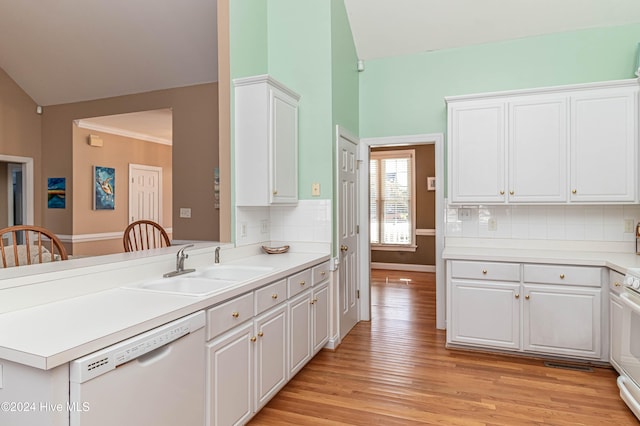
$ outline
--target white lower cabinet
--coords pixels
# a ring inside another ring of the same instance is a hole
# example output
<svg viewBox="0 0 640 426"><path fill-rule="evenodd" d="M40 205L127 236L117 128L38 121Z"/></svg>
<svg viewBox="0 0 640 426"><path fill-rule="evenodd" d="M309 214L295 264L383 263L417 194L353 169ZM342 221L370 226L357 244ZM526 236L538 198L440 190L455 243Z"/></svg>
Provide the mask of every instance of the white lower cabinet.
<svg viewBox="0 0 640 426"><path fill-rule="evenodd" d="M207 335L210 340L206 345L207 359L207 426L243 425L270 400L286 383L298 371L325 345L329 337L329 280L321 281L314 287L311 268L283 280L276 282L207 310ZM294 287L298 293L287 301L287 295ZM318 268L329 264L321 264Z"/></svg>
<svg viewBox="0 0 640 426"><path fill-rule="evenodd" d="M290 337L290 377L296 374L326 343L329 337L329 309L328 282L324 282L294 297L288 302Z"/></svg>
<svg viewBox="0 0 640 426"><path fill-rule="evenodd" d="M448 344L482 347L542 354L566 356L584 359L601 359L603 354L601 330L602 310L601 295L602 269L598 267L525 264L471 261L447 261L448 286L447 339Z"/></svg>

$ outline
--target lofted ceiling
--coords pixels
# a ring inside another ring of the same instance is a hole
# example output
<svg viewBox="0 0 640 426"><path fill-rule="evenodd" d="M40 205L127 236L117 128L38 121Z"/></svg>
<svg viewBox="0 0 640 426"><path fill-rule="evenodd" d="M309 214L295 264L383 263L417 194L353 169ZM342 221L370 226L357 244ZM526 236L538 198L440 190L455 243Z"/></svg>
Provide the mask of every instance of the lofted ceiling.
<svg viewBox="0 0 640 426"><path fill-rule="evenodd" d="M366 60L425 52L567 31L620 25L640 22L640 1L636 0L344 0L359 59Z"/></svg>
<svg viewBox="0 0 640 426"><path fill-rule="evenodd" d="M217 81L217 0L0 0L0 66L40 105L47 106ZM559 32L640 22L640 0L344 0L358 56L364 60L418 53ZM164 115L164 133L171 123Z"/></svg>

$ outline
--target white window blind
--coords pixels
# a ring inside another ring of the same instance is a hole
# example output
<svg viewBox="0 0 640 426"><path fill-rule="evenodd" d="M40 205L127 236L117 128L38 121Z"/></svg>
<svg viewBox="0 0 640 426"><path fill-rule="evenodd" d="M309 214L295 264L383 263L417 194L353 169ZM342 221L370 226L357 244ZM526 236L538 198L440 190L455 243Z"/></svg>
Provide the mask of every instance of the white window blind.
<svg viewBox="0 0 640 426"><path fill-rule="evenodd" d="M415 225L414 221L415 213L414 204L415 200L414 191L414 150L400 150L396 151L377 151L371 153L370 168L370 203L371 243L375 245L410 245L414 244Z"/></svg>

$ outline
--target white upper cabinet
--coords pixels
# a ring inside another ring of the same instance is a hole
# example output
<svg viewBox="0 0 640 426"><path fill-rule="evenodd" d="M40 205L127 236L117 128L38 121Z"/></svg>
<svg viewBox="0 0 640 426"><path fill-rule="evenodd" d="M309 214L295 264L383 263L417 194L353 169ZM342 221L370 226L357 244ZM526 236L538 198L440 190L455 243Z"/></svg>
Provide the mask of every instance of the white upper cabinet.
<svg viewBox="0 0 640 426"><path fill-rule="evenodd" d="M566 202L567 164L567 103L564 98L550 97L535 97L531 99L517 100L509 103L508 194L508 202Z"/></svg>
<svg viewBox="0 0 640 426"><path fill-rule="evenodd" d="M298 200L298 107L299 95L267 75L258 76L234 80L235 90L235 168L236 206L267 206L277 204L296 204Z"/></svg>
<svg viewBox="0 0 640 426"><path fill-rule="evenodd" d="M450 119L449 133L455 142L450 142L449 151L450 164L449 173L451 177L451 197L453 202L503 202L505 187L505 141L505 109L503 103L487 102L472 102L453 106L449 109Z"/></svg>
<svg viewBox="0 0 640 426"><path fill-rule="evenodd" d="M637 137L637 99L638 87L636 83L635 87L614 90L610 89L597 90L571 95L571 165L571 201L633 202L636 198Z"/></svg>
<svg viewBox="0 0 640 426"><path fill-rule="evenodd" d="M537 203L541 204L564 203L613 203L637 201L638 129L638 84L636 80L623 80L611 82L453 97L447 98L448 106L449 202L461 204Z"/></svg>

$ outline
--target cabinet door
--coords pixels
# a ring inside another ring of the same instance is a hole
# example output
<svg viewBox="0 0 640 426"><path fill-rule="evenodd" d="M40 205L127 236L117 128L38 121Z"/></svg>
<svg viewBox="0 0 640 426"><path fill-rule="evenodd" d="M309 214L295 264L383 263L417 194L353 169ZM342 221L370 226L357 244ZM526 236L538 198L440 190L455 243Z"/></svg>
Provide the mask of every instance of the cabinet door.
<svg viewBox="0 0 640 426"><path fill-rule="evenodd" d="M600 327L601 315L601 289L569 286L536 285L524 284L523 291L525 299L523 303L523 341L525 350L546 353L591 358L600 358L601 350L601 331Z"/></svg>
<svg viewBox="0 0 640 426"><path fill-rule="evenodd" d="M451 313L448 338L450 342L455 342L515 350L520 349L520 297L519 290L521 286L517 283L496 283L489 281L472 281L451 279Z"/></svg>
<svg viewBox="0 0 640 426"><path fill-rule="evenodd" d="M610 363L619 373L621 370L620 364L621 360L622 338L623 306L621 300L615 293L610 292L609 315L610 350Z"/></svg>
<svg viewBox="0 0 640 426"><path fill-rule="evenodd" d="M637 108L637 87L630 89L614 89L589 91L571 98L571 191L570 200L577 202L611 202L634 201L636 197L636 177L635 166L637 162L636 144L637 140L636 122Z"/></svg>
<svg viewBox="0 0 640 426"><path fill-rule="evenodd" d="M271 150L270 157L271 203L276 204L283 203L288 204L297 203L298 197L297 178L298 172L297 168L298 122L298 111L297 102L278 90L271 88L270 95L271 112L270 123Z"/></svg>
<svg viewBox="0 0 640 426"><path fill-rule="evenodd" d="M212 426L240 425L245 423L252 415L253 365L253 323L249 321L246 325L238 327L207 344L207 425Z"/></svg>
<svg viewBox="0 0 640 426"><path fill-rule="evenodd" d="M564 97L534 97L525 100L510 102L509 117L509 136L508 151L509 161L508 198L509 202L566 202L568 169L567 156L567 103Z"/></svg>
<svg viewBox="0 0 640 426"><path fill-rule="evenodd" d="M313 354L317 353L326 343L329 339L329 290L328 283L323 284L313 288L313 306L312 310L313 316Z"/></svg>
<svg viewBox="0 0 640 426"><path fill-rule="evenodd" d="M311 359L312 353L312 328L311 305L312 299L311 294L311 290L308 290L288 302L290 342L289 350L290 370L290 377L292 377Z"/></svg>
<svg viewBox="0 0 640 426"><path fill-rule="evenodd" d="M256 403L255 412L260 409L283 387L287 380L287 365L286 361L287 351L287 313L286 305L282 305L255 319L255 328L254 332L257 337L255 352L256 362L256 378L255 382L256 394Z"/></svg>
<svg viewBox="0 0 640 426"><path fill-rule="evenodd" d="M504 144L505 136L505 108L503 103L482 103L474 102L473 105L464 104L451 106L449 110L449 165L451 201L455 203L470 202L497 202L501 203L505 201L505 148Z"/></svg>

